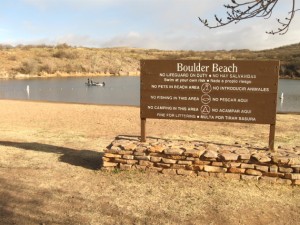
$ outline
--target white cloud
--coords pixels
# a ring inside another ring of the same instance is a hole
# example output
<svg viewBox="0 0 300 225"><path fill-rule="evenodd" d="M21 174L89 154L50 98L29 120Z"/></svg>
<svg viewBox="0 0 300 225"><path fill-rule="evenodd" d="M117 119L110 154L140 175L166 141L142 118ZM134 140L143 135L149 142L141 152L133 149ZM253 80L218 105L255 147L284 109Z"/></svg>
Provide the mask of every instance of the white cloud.
<svg viewBox="0 0 300 225"><path fill-rule="evenodd" d="M51 8L55 8L64 7L81 9L84 8L90 8L108 6L114 6L119 4L123 4L127 2L126 0L120 1L122 0L21 0L24 2L28 4L43 10L46 10Z"/></svg>
<svg viewBox="0 0 300 225"><path fill-rule="evenodd" d="M43 10L50 10L54 8L62 8L68 10L68 13L72 13L72 10L90 9L96 11L106 9L107 15L100 14L95 15L95 20L82 22L86 19L82 17L76 18L70 26L75 29L53 30L52 36L34 38L30 41L37 40L45 40L52 43L62 42L66 42L72 45L77 45L96 47L106 47L123 46L147 48L172 49L210 50L227 49L225 50L244 48L259 50L299 42L300 30L298 25L300 20L300 12L297 13L291 26L290 30L287 34L282 36L265 34L266 30L276 29L278 24L276 22L276 14L267 21L262 18L243 21L237 24L231 24L225 27L211 30L205 27L199 22L197 17L208 18L212 18L215 13L219 15L225 15L225 9L222 4L231 1L192 0L187 1L181 0L154 0L150 1L144 0L22 0L23 2ZM283 7L285 11L282 13L278 11L280 17L286 15L287 8ZM32 29L37 27L32 27L29 21L27 26ZM90 25L90 30L85 28Z"/></svg>

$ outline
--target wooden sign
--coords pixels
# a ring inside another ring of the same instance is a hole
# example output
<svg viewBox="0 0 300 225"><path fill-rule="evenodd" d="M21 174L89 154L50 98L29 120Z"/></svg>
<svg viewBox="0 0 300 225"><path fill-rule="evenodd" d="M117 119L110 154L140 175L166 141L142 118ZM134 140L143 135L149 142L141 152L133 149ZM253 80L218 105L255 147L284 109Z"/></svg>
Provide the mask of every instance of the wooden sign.
<svg viewBox="0 0 300 225"><path fill-rule="evenodd" d="M173 119L188 120L232 122L264 124L275 125L276 119L276 111L279 65L279 61L249 61L227 60L141 60L141 118Z"/></svg>

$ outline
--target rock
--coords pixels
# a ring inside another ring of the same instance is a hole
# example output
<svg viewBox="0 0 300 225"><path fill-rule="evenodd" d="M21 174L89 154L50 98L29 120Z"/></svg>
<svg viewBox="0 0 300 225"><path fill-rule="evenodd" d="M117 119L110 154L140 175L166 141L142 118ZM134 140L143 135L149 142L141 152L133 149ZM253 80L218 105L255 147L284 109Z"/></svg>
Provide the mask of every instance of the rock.
<svg viewBox="0 0 300 225"><path fill-rule="evenodd" d="M279 164L288 164L289 160L287 157L283 156L273 156L272 159L273 162Z"/></svg>
<svg viewBox="0 0 300 225"><path fill-rule="evenodd" d="M130 143L126 145L121 145L125 148L123 149L129 151L134 151L136 149L137 145L132 143Z"/></svg>
<svg viewBox="0 0 300 225"><path fill-rule="evenodd" d="M116 154L117 153L118 155L118 153L121 149L119 147L113 146L109 149L105 149L104 151L105 153L109 153Z"/></svg>
<svg viewBox="0 0 300 225"><path fill-rule="evenodd" d="M186 165L184 165L172 164L171 167L173 169L186 169Z"/></svg>
<svg viewBox="0 0 300 225"><path fill-rule="evenodd" d="M212 150L210 150L206 151L203 155L204 157L209 159L213 158L214 159L218 158L218 153L217 152Z"/></svg>
<svg viewBox="0 0 300 225"><path fill-rule="evenodd" d="M293 171L293 169L292 168L280 167L279 168L279 172L284 173L292 173Z"/></svg>
<svg viewBox="0 0 300 225"><path fill-rule="evenodd" d="M242 163L241 166L241 168L248 169L254 169L254 164L246 164Z"/></svg>
<svg viewBox="0 0 300 225"><path fill-rule="evenodd" d="M185 160L186 158L186 156L180 155L168 155L169 158L176 160Z"/></svg>
<svg viewBox="0 0 300 225"><path fill-rule="evenodd" d="M122 150L118 152L120 153L118 154L125 155L133 155L133 151Z"/></svg>
<svg viewBox="0 0 300 225"><path fill-rule="evenodd" d="M203 171L204 170L204 166L202 165L190 165L185 167L187 167L187 169L190 169L196 171Z"/></svg>
<svg viewBox="0 0 300 225"><path fill-rule="evenodd" d="M204 146L195 144L195 145L194 149L199 151L202 152L201 155L206 149Z"/></svg>
<svg viewBox="0 0 300 225"><path fill-rule="evenodd" d="M256 180L256 182L259 178L259 176L245 175L241 175L241 179L244 180Z"/></svg>
<svg viewBox="0 0 300 225"><path fill-rule="evenodd" d="M285 178L291 179L294 180L300 180L300 174L296 174L290 173L292 174L285 174Z"/></svg>
<svg viewBox="0 0 300 225"><path fill-rule="evenodd" d="M115 160L113 159L115 158L110 158L102 157L102 161L106 161L107 162Z"/></svg>
<svg viewBox="0 0 300 225"><path fill-rule="evenodd" d="M223 153L220 155L223 160L228 161L236 161L238 159L239 155L232 153Z"/></svg>
<svg viewBox="0 0 300 225"><path fill-rule="evenodd" d="M268 162L272 161L271 160L271 158L270 158L264 154L253 154L251 157L261 163Z"/></svg>
<svg viewBox="0 0 300 225"><path fill-rule="evenodd" d="M136 156L145 156L147 154L144 152L139 152L135 151L134 154Z"/></svg>
<svg viewBox="0 0 300 225"><path fill-rule="evenodd" d="M221 154L222 152L222 154L225 153L232 153L232 151L227 149L221 149L217 151Z"/></svg>
<svg viewBox="0 0 300 225"><path fill-rule="evenodd" d="M269 168L269 172L273 173L277 173L278 171L278 166L274 165L271 165Z"/></svg>
<svg viewBox="0 0 300 225"><path fill-rule="evenodd" d="M203 161L199 159L195 159L194 164L197 165L208 165L212 163L209 161Z"/></svg>
<svg viewBox="0 0 300 225"><path fill-rule="evenodd" d="M108 162L104 161L103 163L103 167L117 167L118 165L118 163Z"/></svg>
<svg viewBox="0 0 300 225"><path fill-rule="evenodd" d="M262 172L257 170L252 169L248 169L244 172L248 175L261 176L262 176Z"/></svg>
<svg viewBox="0 0 300 225"><path fill-rule="evenodd" d="M191 150L194 150L194 145L193 145L190 143L186 143L181 147L180 148L185 151Z"/></svg>
<svg viewBox="0 0 300 225"><path fill-rule="evenodd" d="M137 147L135 150L135 152L146 152L147 148L148 147L138 146Z"/></svg>
<svg viewBox="0 0 300 225"><path fill-rule="evenodd" d="M263 176L272 177L278 177L283 178L285 175L282 173L277 173L265 172L264 171Z"/></svg>
<svg viewBox="0 0 300 225"><path fill-rule="evenodd" d="M177 162L179 165L192 165L192 161L188 161L180 160Z"/></svg>
<svg viewBox="0 0 300 225"><path fill-rule="evenodd" d="M300 157L292 157L294 158L290 158L288 162L288 165L296 165L300 164Z"/></svg>
<svg viewBox="0 0 300 225"><path fill-rule="evenodd" d="M193 157L186 157L186 160L191 161L195 161L197 159Z"/></svg>
<svg viewBox="0 0 300 225"><path fill-rule="evenodd" d="M255 169L263 172L268 172L269 171L269 167L267 166L255 165Z"/></svg>
<svg viewBox="0 0 300 225"><path fill-rule="evenodd" d="M149 167L153 166L153 163L149 161L144 160L140 160L139 163L139 165Z"/></svg>
<svg viewBox="0 0 300 225"><path fill-rule="evenodd" d="M108 158L121 158L122 156L117 154L105 153L104 156Z"/></svg>
<svg viewBox="0 0 300 225"><path fill-rule="evenodd" d="M134 159L139 160L151 161L150 160L150 156L134 156Z"/></svg>
<svg viewBox="0 0 300 225"><path fill-rule="evenodd" d="M300 185L300 180L296 180L292 183L295 185Z"/></svg>
<svg viewBox="0 0 300 225"><path fill-rule="evenodd" d="M228 172L233 173L237 173L241 174L245 173L245 170L247 169L237 168L231 167L233 168L230 168L229 167Z"/></svg>
<svg viewBox="0 0 300 225"><path fill-rule="evenodd" d="M195 157L199 158L204 152L205 150L200 151L202 150L189 149L191 150L186 150L184 153L185 156Z"/></svg>
<svg viewBox="0 0 300 225"><path fill-rule="evenodd" d="M176 160L164 158L162 158L162 162L165 163L170 164L174 164L178 161Z"/></svg>
<svg viewBox="0 0 300 225"><path fill-rule="evenodd" d="M212 166L223 167L223 162L212 162Z"/></svg>
<svg viewBox="0 0 300 225"><path fill-rule="evenodd" d="M133 165L125 164L120 164L120 169L123 170L131 170L132 166Z"/></svg>
<svg viewBox="0 0 300 225"><path fill-rule="evenodd" d="M129 160L134 159L134 156L132 155L123 155L123 157L121 158L126 159L131 159Z"/></svg>
<svg viewBox="0 0 300 225"><path fill-rule="evenodd" d="M160 162L162 158L162 157L151 156L150 159L151 162Z"/></svg>
<svg viewBox="0 0 300 225"><path fill-rule="evenodd" d="M170 168L171 166L171 164L159 163L155 163L155 166L163 168Z"/></svg>
<svg viewBox="0 0 300 225"><path fill-rule="evenodd" d="M164 152L165 154L170 155L181 155L184 151L184 150L177 148L168 148L170 149L165 149Z"/></svg>
<svg viewBox="0 0 300 225"><path fill-rule="evenodd" d="M249 150L247 149L238 149L234 150L234 153L241 155L242 154L250 154Z"/></svg>
<svg viewBox="0 0 300 225"><path fill-rule="evenodd" d="M218 151L220 149L219 146L218 146L214 144L208 144L206 148L208 151Z"/></svg>
<svg viewBox="0 0 300 225"><path fill-rule="evenodd" d="M205 165L204 167L204 171L208 172L219 173L224 173L228 170L226 168L220 167L211 166Z"/></svg>
<svg viewBox="0 0 300 225"><path fill-rule="evenodd" d="M234 168L239 167L240 167L241 163L230 162L226 164L230 165L228 166L231 167L236 167Z"/></svg>
<svg viewBox="0 0 300 225"><path fill-rule="evenodd" d="M261 164L262 163L271 162L271 158L270 158L266 156L261 158L258 160Z"/></svg>
<svg viewBox="0 0 300 225"><path fill-rule="evenodd" d="M240 159L243 160L249 160L251 158L251 154L240 154Z"/></svg>
<svg viewBox="0 0 300 225"><path fill-rule="evenodd" d="M149 149L150 152L156 152L160 153L163 152L166 147L162 145L154 145L156 146L151 146Z"/></svg>
<svg viewBox="0 0 300 225"><path fill-rule="evenodd" d="M132 164L137 164L138 162L138 160L126 160L126 163L129 164L134 165Z"/></svg>
<svg viewBox="0 0 300 225"><path fill-rule="evenodd" d="M115 162L122 164L126 164L128 162L126 161L128 160L124 159L116 158L118 159L114 159L114 163Z"/></svg>

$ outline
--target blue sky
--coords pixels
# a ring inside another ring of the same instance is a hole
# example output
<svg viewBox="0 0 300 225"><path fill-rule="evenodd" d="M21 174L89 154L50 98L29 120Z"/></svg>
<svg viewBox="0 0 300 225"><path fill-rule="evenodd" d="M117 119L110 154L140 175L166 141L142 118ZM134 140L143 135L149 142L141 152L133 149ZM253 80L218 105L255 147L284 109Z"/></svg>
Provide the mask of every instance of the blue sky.
<svg viewBox="0 0 300 225"><path fill-rule="evenodd" d="M126 47L149 48L172 50L216 50L247 49L256 50L267 49L300 42L300 10L296 15L289 32L285 35L269 35L264 32L277 27L276 18L284 18L289 10L288 5L289 1L283 0L269 21L262 18L244 21L217 29L209 29L203 26L198 20L198 16L205 18L213 18L213 14L224 15L225 10L222 5L230 0L129 0L1 0L0 7L0 44L47 44L54 45L60 43L66 43L77 46L96 47Z"/></svg>

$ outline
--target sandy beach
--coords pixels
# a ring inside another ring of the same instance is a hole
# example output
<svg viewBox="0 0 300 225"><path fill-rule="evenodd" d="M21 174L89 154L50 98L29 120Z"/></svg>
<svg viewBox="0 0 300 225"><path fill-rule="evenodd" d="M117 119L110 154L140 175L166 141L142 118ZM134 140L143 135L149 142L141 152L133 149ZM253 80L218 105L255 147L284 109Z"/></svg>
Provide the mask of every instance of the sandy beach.
<svg viewBox="0 0 300 225"><path fill-rule="evenodd" d="M138 107L111 106L0 100L0 224L180 224L299 224L300 202L300 186L274 185L249 181L233 181L212 178L208 179L176 176L169 176L138 172L101 172L101 158L104 148L119 135L138 138L140 134L140 113ZM249 145L263 148L268 146L269 125L187 121L149 120L147 122L147 136L170 139L197 140L215 143ZM300 115L277 115L275 148L300 146Z"/></svg>

